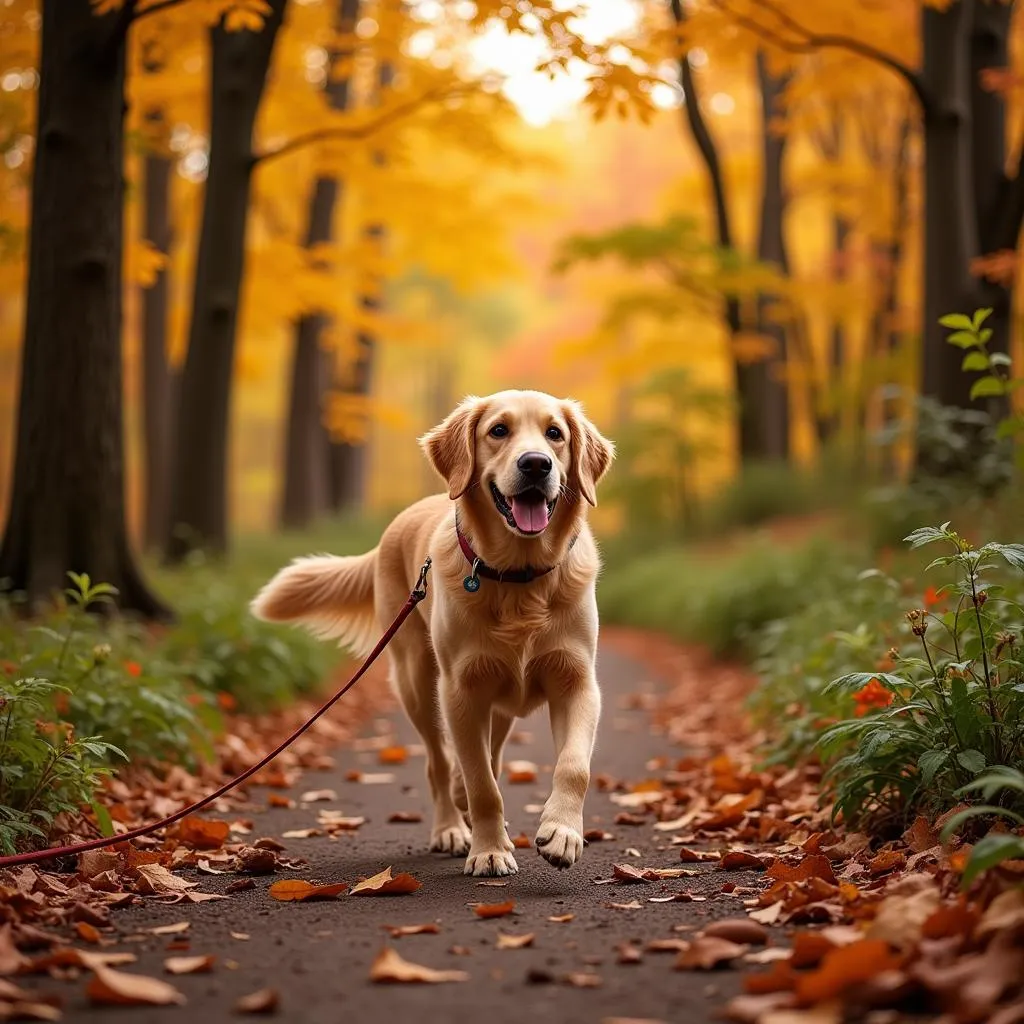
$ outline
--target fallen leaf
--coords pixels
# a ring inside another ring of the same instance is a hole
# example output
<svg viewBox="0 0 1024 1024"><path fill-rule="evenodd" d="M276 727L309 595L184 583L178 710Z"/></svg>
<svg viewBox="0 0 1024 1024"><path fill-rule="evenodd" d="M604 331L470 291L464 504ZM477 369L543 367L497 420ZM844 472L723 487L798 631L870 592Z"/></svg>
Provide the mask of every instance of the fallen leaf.
<svg viewBox="0 0 1024 1024"><path fill-rule="evenodd" d="M736 870L764 870L766 866L762 859L751 853L744 851L730 851L723 856L719 864L719 870L727 871Z"/></svg>
<svg viewBox="0 0 1024 1024"><path fill-rule="evenodd" d="M272 807L285 808L295 808L295 801L280 794L272 793L268 797L268 806Z"/></svg>
<svg viewBox="0 0 1024 1024"><path fill-rule="evenodd" d="M621 964L636 964L641 963L643 958L641 950L637 947L628 942L624 942L617 947L617 962Z"/></svg>
<svg viewBox="0 0 1024 1024"><path fill-rule="evenodd" d="M92 850L79 854L78 867L78 872L84 879L91 879L108 871L116 870L119 864L119 858L117 854L104 850Z"/></svg>
<svg viewBox="0 0 1024 1024"><path fill-rule="evenodd" d="M308 803L328 801L335 801L338 799L336 791L332 789L310 790L300 795L300 801L304 803Z"/></svg>
<svg viewBox="0 0 1024 1024"><path fill-rule="evenodd" d="M85 992L91 1002L101 1005L180 1005L186 1002L185 995L173 986L159 979L116 971L106 967L97 966Z"/></svg>
<svg viewBox="0 0 1024 1024"><path fill-rule="evenodd" d="M101 935L98 929L93 925L84 921L79 921L75 923L75 930L80 939L91 944L99 944L101 940Z"/></svg>
<svg viewBox="0 0 1024 1024"><path fill-rule="evenodd" d="M520 935L510 935L499 932L497 937L496 946L497 949L518 949L527 947L532 945L535 937L534 933L528 933Z"/></svg>
<svg viewBox="0 0 1024 1024"><path fill-rule="evenodd" d="M48 973L52 968L79 967L94 971L103 968L109 968L135 962L137 958L135 954L126 952L120 953L107 953L88 951L75 948L64 948L27 962L22 969L24 973Z"/></svg>
<svg viewBox="0 0 1024 1024"><path fill-rule="evenodd" d="M215 963L215 957L211 955L200 956L169 957L164 960L164 967L167 972L176 975L206 973L212 970Z"/></svg>
<svg viewBox="0 0 1024 1024"><path fill-rule="evenodd" d="M349 896L394 895L401 895L414 893L422 887L422 883L406 872L393 877L390 866L377 874L353 886L349 892Z"/></svg>
<svg viewBox="0 0 1024 1024"><path fill-rule="evenodd" d="M1005 930L1009 931L1019 929L1024 923L1024 890L1014 888L1001 893L995 897L986 909L975 929L975 935L980 938L992 933Z"/></svg>
<svg viewBox="0 0 1024 1024"><path fill-rule="evenodd" d="M529 761L522 760L508 761L507 767L508 780L510 784L530 784L536 782L538 770L536 764Z"/></svg>
<svg viewBox="0 0 1024 1024"><path fill-rule="evenodd" d="M281 880L272 884L268 891L273 898L279 901L300 901L335 898L349 889L346 883L335 883L323 885L313 885L308 882L300 880Z"/></svg>
<svg viewBox="0 0 1024 1024"><path fill-rule="evenodd" d="M684 950L679 955L674 965L675 969L682 970L702 969L709 970L730 962L747 952L748 946L711 936L698 937Z"/></svg>
<svg viewBox="0 0 1024 1024"><path fill-rule="evenodd" d="M323 835L323 830L313 827L289 830L281 833L282 839L299 839L310 838Z"/></svg>
<svg viewBox="0 0 1024 1024"><path fill-rule="evenodd" d="M136 887L141 894L160 896L183 893L199 884L174 875L160 864L140 864L136 869L138 876Z"/></svg>
<svg viewBox="0 0 1024 1024"><path fill-rule="evenodd" d="M628 864L615 864L613 867L613 876L618 880L627 883L635 883L648 884L648 881L640 870Z"/></svg>
<svg viewBox="0 0 1024 1024"><path fill-rule="evenodd" d="M707 897L695 895L689 892L679 892L670 895L653 897L648 897L648 902L655 903L686 902L705 902Z"/></svg>
<svg viewBox="0 0 1024 1024"><path fill-rule="evenodd" d="M906 856L902 851L896 850L882 851L868 863L868 871L874 878L895 870L902 869L906 864Z"/></svg>
<svg viewBox="0 0 1024 1024"><path fill-rule="evenodd" d="M271 874L277 869L279 863L276 851L265 846L242 846L236 854L233 866L236 871L248 874Z"/></svg>
<svg viewBox="0 0 1024 1024"><path fill-rule="evenodd" d="M788 992L774 992L761 995L743 995L735 997L724 1008L723 1015L726 1019L743 1024L764 1024L774 1022L778 1024L779 1018L776 1012L793 1006L795 1001L793 995ZM782 1024L785 1024L786 1019L782 1018Z"/></svg>
<svg viewBox="0 0 1024 1024"><path fill-rule="evenodd" d="M232 938L241 941L248 941L251 937L249 933L231 931L230 934Z"/></svg>
<svg viewBox="0 0 1024 1024"><path fill-rule="evenodd" d="M228 884L225 890L226 893L233 893L241 891L252 890L256 888L255 881L250 877L235 880Z"/></svg>
<svg viewBox="0 0 1024 1024"><path fill-rule="evenodd" d="M387 819L388 823L418 823L422 822L423 818L422 814L415 812L393 812Z"/></svg>
<svg viewBox="0 0 1024 1024"><path fill-rule="evenodd" d="M371 965L370 980L375 983L425 983L432 984L450 982L463 982L469 980L468 972L453 970L437 970L409 962L400 957L393 948L384 947L377 956Z"/></svg>
<svg viewBox="0 0 1024 1024"><path fill-rule="evenodd" d="M366 818L361 816L346 816L334 811L321 810L318 816L318 821L329 831L355 831L366 823Z"/></svg>
<svg viewBox="0 0 1024 1024"><path fill-rule="evenodd" d="M883 972L897 968L901 962L899 956L893 953L885 941L878 939L866 939L830 951L825 955L819 969L798 977L795 988L799 1003L806 1005L823 1003L841 996L845 992Z"/></svg>
<svg viewBox="0 0 1024 1024"><path fill-rule="evenodd" d="M512 913L515 908L515 901L511 900L506 902L497 904L490 904L478 903L472 904L474 912L480 918L488 919L506 916Z"/></svg>
<svg viewBox="0 0 1024 1024"><path fill-rule="evenodd" d="M604 905L610 909L631 910L638 909L642 909L641 905L638 901L634 900L628 903L610 902Z"/></svg>
<svg viewBox="0 0 1024 1024"><path fill-rule="evenodd" d="M16 974L23 968L27 960L14 944L11 925L6 923L0 929L0 976Z"/></svg>
<svg viewBox="0 0 1024 1024"><path fill-rule="evenodd" d="M226 821L203 818L194 814L188 816L177 824L174 835L178 840L198 850L212 850L219 849L228 838L230 831L230 824Z"/></svg>
<svg viewBox="0 0 1024 1024"><path fill-rule="evenodd" d="M806 856L795 866L786 865L782 860L777 860L766 870L766 877L782 882L799 882L814 878L820 879L831 885L838 885L829 859L822 855L812 854Z"/></svg>
<svg viewBox="0 0 1024 1024"><path fill-rule="evenodd" d="M351 771L346 774L347 781L365 784L385 784L393 782L395 778L394 773L368 773L357 771Z"/></svg>
<svg viewBox="0 0 1024 1024"><path fill-rule="evenodd" d="M276 1012L279 1005L280 999L277 989L265 988L242 997L237 1000L234 1005L234 1012L242 1014L270 1014Z"/></svg>
<svg viewBox="0 0 1024 1024"><path fill-rule="evenodd" d="M617 814L614 819L614 824L619 824L633 826L637 827L646 825L648 820L645 815L639 815L624 811Z"/></svg>
<svg viewBox="0 0 1024 1024"><path fill-rule="evenodd" d="M768 947L751 953L745 954L743 958L744 962L762 965L769 964L779 961L784 961L791 960L792 956L792 951L781 947Z"/></svg>
<svg viewBox="0 0 1024 1024"><path fill-rule="evenodd" d="M502 888L508 886L508 881L493 879L479 881L476 883L478 887L491 887Z"/></svg>
<svg viewBox="0 0 1024 1024"><path fill-rule="evenodd" d="M436 934L440 932L439 926L435 923L428 923L418 925L384 926L389 932L392 938L396 938L421 934Z"/></svg>
<svg viewBox="0 0 1024 1024"><path fill-rule="evenodd" d="M378 759L381 764L386 764L397 765L404 764L408 758L408 751L406 747L399 745L395 745L382 748L378 753Z"/></svg>
<svg viewBox="0 0 1024 1024"><path fill-rule="evenodd" d="M670 938L668 939L659 939L651 940L646 944L645 949L650 952L668 952L679 953L684 951L689 948L690 944L687 940Z"/></svg>
<svg viewBox="0 0 1024 1024"><path fill-rule="evenodd" d="M939 906L940 896L937 886L933 886L907 896L889 896L882 901L866 934L868 939L883 939L891 946L901 950L907 950L916 946L922 936L924 924Z"/></svg>
<svg viewBox="0 0 1024 1024"><path fill-rule="evenodd" d="M615 839L614 835L602 829L595 828L585 831L583 835L585 841L589 843L593 842L612 841Z"/></svg>
<svg viewBox="0 0 1024 1024"><path fill-rule="evenodd" d="M769 925L777 923L782 916L785 910L784 904L780 901L769 906L755 910L749 912L749 917L754 920L762 924Z"/></svg>
<svg viewBox="0 0 1024 1024"><path fill-rule="evenodd" d="M564 983L577 988L596 988L601 987L603 983L601 977L595 974L584 972L574 972L566 975L562 979Z"/></svg>
<svg viewBox="0 0 1024 1024"><path fill-rule="evenodd" d="M748 918L736 918L716 921L702 929L704 936L726 939L731 942L742 944L763 945L768 942L768 933L765 927L759 923Z"/></svg>
<svg viewBox="0 0 1024 1024"><path fill-rule="evenodd" d="M573 920L575 916L573 913L568 913L563 915L551 916L547 918L548 921L554 923L567 923Z"/></svg>
<svg viewBox="0 0 1024 1024"><path fill-rule="evenodd" d="M520 833L520 834L512 838L513 845L515 849L531 849L533 844L530 838L524 833Z"/></svg>
<svg viewBox="0 0 1024 1024"><path fill-rule="evenodd" d="M189 930L190 926L190 921L183 921L172 924L158 926L148 929L149 933L155 935L167 935L180 934Z"/></svg>

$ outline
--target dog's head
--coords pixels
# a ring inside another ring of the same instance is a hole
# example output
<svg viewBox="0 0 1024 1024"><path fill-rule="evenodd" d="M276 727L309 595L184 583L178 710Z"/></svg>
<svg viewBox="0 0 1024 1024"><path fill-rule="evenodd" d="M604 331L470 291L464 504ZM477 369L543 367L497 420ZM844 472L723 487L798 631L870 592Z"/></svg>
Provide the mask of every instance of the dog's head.
<svg viewBox="0 0 1024 1024"><path fill-rule="evenodd" d="M560 504L569 507L573 519L578 513L581 499L596 506L596 485L610 465L615 450L587 418L579 403L532 391L506 391L484 398L468 397L441 423L420 439L433 468L445 479L452 500L467 496L479 516L482 504L488 504L507 530L520 537L540 537L555 519L565 519L557 511Z"/></svg>

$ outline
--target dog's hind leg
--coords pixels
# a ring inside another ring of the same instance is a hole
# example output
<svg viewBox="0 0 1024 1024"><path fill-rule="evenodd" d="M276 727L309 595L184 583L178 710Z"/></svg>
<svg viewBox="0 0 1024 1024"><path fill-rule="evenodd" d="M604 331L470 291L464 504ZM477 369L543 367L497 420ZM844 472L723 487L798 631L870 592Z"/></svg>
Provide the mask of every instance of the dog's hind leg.
<svg viewBox="0 0 1024 1024"><path fill-rule="evenodd" d="M433 803L433 821L430 844L430 850L463 857L469 851L470 831L452 796L452 764L444 733L436 696L436 667L429 650L414 650L402 650L392 657L392 681L408 716L423 741L426 752L426 772Z"/></svg>

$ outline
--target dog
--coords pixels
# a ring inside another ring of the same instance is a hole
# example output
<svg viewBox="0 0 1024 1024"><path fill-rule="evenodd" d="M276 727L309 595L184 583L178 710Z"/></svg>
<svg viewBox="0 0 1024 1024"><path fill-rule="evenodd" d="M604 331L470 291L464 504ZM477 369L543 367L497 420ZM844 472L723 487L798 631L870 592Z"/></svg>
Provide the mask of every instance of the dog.
<svg viewBox="0 0 1024 1024"><path fill-rule="evenodd" d="M601 703L595 667L598 626L595 586L600 564L596 543L587 522L587 506L596 506L596 487L614 459L614 447L586 417L580 404L534 391L506 391L482 398L466 397L446 419L418 440L426 456L447 487L447 493L425 498L402 511L385 530L376 549L357 557L301 557L279 572L252 601L252 612L264 621L300 623L322 638L334 638L363 657L402 607L427 555L434 562L430 591L389 644L390 679L423 742L433 809L430 849L465 858L465 875L506 876L518 870L507 831L499 785L503 748L515 721L547 702L556 754L551 792L543 808L535 840L539 853L558 869L570 868L583 853L583 809Z"/></svg>

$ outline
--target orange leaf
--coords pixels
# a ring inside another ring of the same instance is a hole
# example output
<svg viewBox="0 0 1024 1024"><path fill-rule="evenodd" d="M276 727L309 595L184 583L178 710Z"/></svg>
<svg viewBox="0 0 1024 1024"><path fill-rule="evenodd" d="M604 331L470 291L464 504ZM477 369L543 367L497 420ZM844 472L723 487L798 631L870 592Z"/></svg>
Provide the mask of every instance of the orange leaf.
<svg viewBox="0 0 1024 1024"><path fill-rule="evenodd" d="M795 988L799 1002L804 1005L812 1005L836 998L855 986L865 982L883 972L895 969L900 965L900 957L893 953L886 941L866 939L831 951L826 954L819 969L798 978Z"/></svg>
<svg viewBox="0 0 1024 1024"><path fill-rule="evenodd" d="M518 760L509 762L507 765L508 779L511 784L529 784L535 782L537 778L537 767L533 762Z"/></svg>
<svg viewBox="0 0 1024 1024"><path fill-rule="evenodd" d="M174 834L177 839L186 844L200 850L210 850L219 849L229 837L230 827L228 821L204 819L196 815L190 815L178 823Z"/></svg>
<svg viewBox="0 0 1024 1024"><path fill-rule="evenodd" d="M406 747L397 745L383 748L378 752L378 757L379 763L395 765L404 764L408 757L408 752Z"/></svg>
<svg viewBox="0 0 1024 1024"><path fill-rule="evenodd" d="M723 856L719 865L719 870L764 870L765 864L760 858L753 854L743 851L731 851Z"/></svg>
<svg viewBox="0 0 1024 1024"><path fill-rule="evenodd" d="M370 980L375 983L426 983L430 984L467 981L469 977L467 972L455 970L436 970L408 962L401 958L393 948L387 947L378 954L371 966Z"/></svg>
<svg viewBox="0 0 1024 1024"><path fill-rule="evenodd" d="M535 937L533 933L528 933L520 935L510 935L498 932L496 946L497 949L517 949L531 946Z"/></svg>
<svg viewBox="0 0 1024 1024"><path fill-rule="evenodd" d="M144 976L128 974L97 965L85 992L92 1003L103 1005L178 1005L186 1002L185 996L173 986L161 980Z"/></svg>
<svg viewBox="0 0 1024 1024"><path fill-rule="evenodd" d="M516 905L514 900L510 900L506 902L497 904L490 904L478 903L473 905L474 913L479 917L487 919L501 917L511 914L514 910Z"/></svg>
<svg viewBox="0 0 1024 1024"><path fill-rule="evenodd" d="M93 925L84 921L75 922L75 931L82 940L91 944L99 944L101 940L101 935L97 928Z"/></svg>
<svg viewBox="0 0 1024 1024"><path fill-rule="evenodd" d="M815 878L822 880L831 885L838 885L830 862L826 856L815 854L806 855L796 866L788 866L780 860L776 860L767 870L766 876L781 882L800 882Z"/></svg>
<svg viewBox="0 0 1024 1024"><path fill-rule="evenodd" d="M412 894L422 887L422 883L406 872L393 877L390 866L377 874L353 886L349 892L350 896L397 895Z"/></svg>
<svg viewBox="0 0 1024 1024"><path fill-rule="evenodd" d="M797 975L790 961L781 960L775 962L768 971L756 973L745 976L743 980L744 990L748 993L754 995L761 995L778 992L791 991L795 986Z"/></svg>
<svg viewBox="0 0 1024 1024"><path fill-rule="evenodd" d="M961 935L969 935L977 924L979 916L976 908L968 907L962 897L956 903L943 905L937 908L925 921L922 928L922 937L929 939L939 939Z"/></svg>
<svg viewBox="0 0 1024 1024"><path fill-rule="evenodd" d="M337 883L315 886L306 881L298 880L281 880L272 884L269 889L269 894L278 901L301 901L334 898L346 891L348 887L346 883Z"/></svg>
<svg viewBox="0 0 1024 1024"><path fill-rule="evenodd" d="M903 851L891 850L879 853L868 864L869 873L876 877L894 870L902 869L906 864L906 857Z"/></svg>
<svg viewBox="0 0 1024 1024"><path fill-rule="evenodd" d="M520 833L520 834L512 838L513 845L515 849L531 849L533 844L530 838L524 833Z"/></svg>

